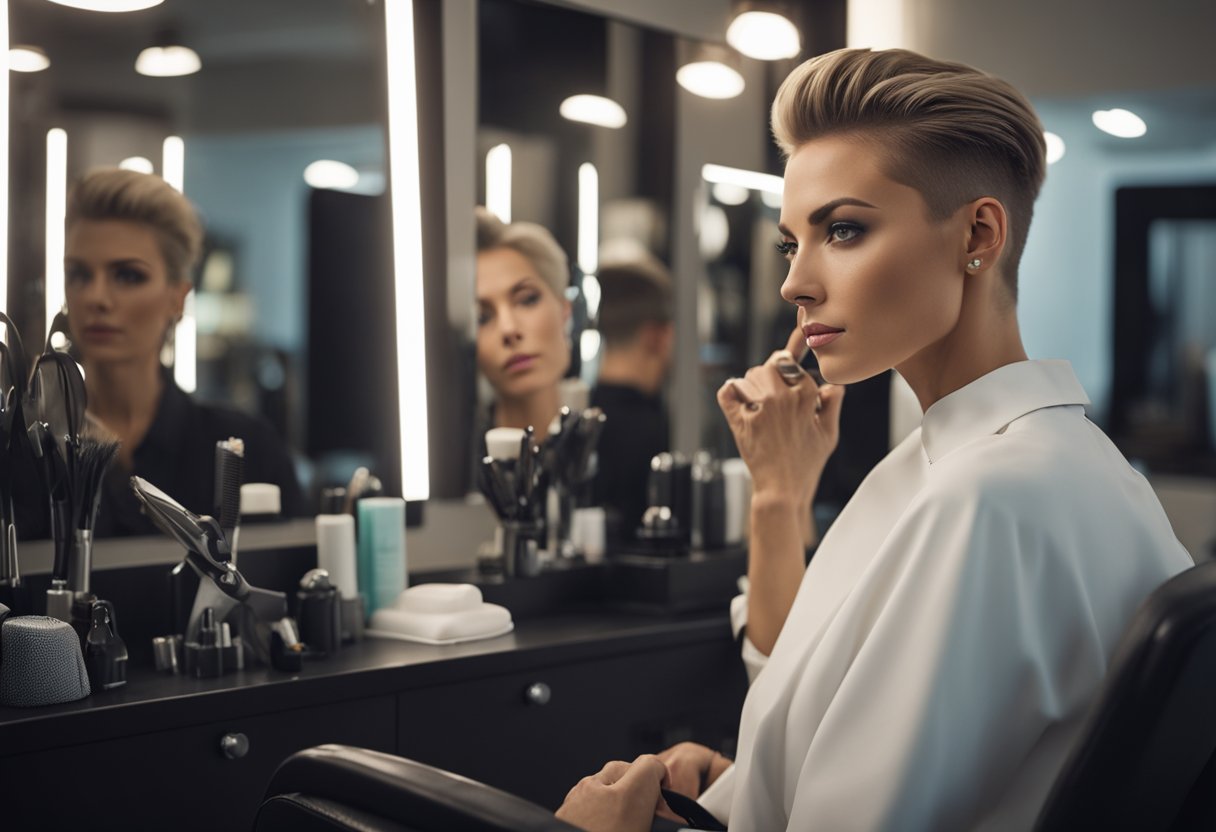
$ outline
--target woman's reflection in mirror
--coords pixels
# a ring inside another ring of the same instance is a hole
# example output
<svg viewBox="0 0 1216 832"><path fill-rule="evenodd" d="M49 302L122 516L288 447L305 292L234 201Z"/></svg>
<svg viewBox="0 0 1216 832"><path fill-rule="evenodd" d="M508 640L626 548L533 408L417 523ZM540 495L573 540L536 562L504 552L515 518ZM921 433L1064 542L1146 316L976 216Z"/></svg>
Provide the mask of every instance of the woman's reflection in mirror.
<svg viewBox="0 0 1216 832"><path fill-rule="evenodd" d="M504 223L483 207L476 208L477 243L476 290L477 313L477 364L494 393L485 427L533 427L542 435L560 409L559 383L568 370L571 358L568 330L572 308L564 293L570 281L569 259L548 230L539 225L526 222ZM483 442L484 428L477 439Z"/></svg>
<svg viewBox="0 0 1216 832"><path fill-rule="evenodd" d="M597 381L591 395L592 405L602 408L608 418L598 444L598 469L593 487L593 502L606 509L608 538L614 541L632 541L647 505L647 485L652 457L670 449L670 430L668 412L660 394L672 360L674 340L672 279L664 264L642 249L601 260L597 275L601 290L597 325L602 341L602 354Z"/></svg>
<svg viewBox="0 0 1216 832"><path fill-rule="evenodd" d="M159 357L181 318L203 242L204 231L193 206L184 196L157 176L119 169L101 169L79 179L70 192L66 211L65 293L73 347L85 370L89 414L123 444L107 478L96 533L114 535L155 533L127 486L129 476L135 473L151 481L197 514L213 514L215 442L232 437L244 439L246 448L245 481L277 483L281 490L283 514L300 514L303 502L288 449L266 421L226 407L200 404L179 388Z"/></svg>

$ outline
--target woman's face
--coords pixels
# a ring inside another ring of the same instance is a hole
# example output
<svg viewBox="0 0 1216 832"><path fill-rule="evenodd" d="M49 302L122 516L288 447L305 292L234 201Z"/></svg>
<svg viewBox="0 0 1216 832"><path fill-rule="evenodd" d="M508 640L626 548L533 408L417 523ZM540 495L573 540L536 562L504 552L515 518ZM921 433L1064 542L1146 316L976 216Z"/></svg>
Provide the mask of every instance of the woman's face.
<svg viewBox="0 0 1216 832"><path fill-rule="evenodd" d="M167 329L180 317L189 285L188 281L171 282L153 230L144 224L122 220L77 220L67 231L65 253L66 300L73 339L87 362L123 362L147 360L159 354Z"/></svg>
<svg viewBox="0 0 1216 832"><path fill-rule="evenodd" d="M503 247L483 251L477 258L476 289L478 308L477 356L479 368L498 394L505 397L519 397L558 383L568 369L570 357L564 330L570 311L569 302L556 296L526 257L512 249Z"/></svg>
<svg viewBox="0 0 1216 832"><path fill-rule="evenodd" d="M944 339L959 320L963 296L966 231L961 212L943 221L933 221L921 193L887 177L880 169L880 159L872 143L826 136L804 144L792 155L786 167L781 217L782 250L791 265L781 295L799 307L798 318L805 335L814 323L840 330L839 334L807 338L827 382L850 384L898 366Z"/></svg>

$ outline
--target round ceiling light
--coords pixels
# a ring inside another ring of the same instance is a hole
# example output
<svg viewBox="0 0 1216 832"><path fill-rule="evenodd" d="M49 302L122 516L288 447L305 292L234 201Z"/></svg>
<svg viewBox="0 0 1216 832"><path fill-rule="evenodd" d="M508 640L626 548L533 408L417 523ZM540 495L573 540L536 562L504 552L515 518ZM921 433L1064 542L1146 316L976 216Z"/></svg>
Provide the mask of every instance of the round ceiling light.
<svg viewBox="0 0 1216 832"><path fill-rule="evenodd" d="M707 60L692 62L681 66L676 73L677 82L685 89L698 96L713 99L729 99L740 95L746 86L741 74L730 66L718 61Z"/></svg>
<svg viewBox="0 0 1216 832"><path fill-rule="evenodd" d="M1046 145L1046 160L1049 165L1053 164L1063 158L1065 154L1065 144L1062 138L1058 135L1049 131L1044 131L1044 137Z"/></svg>
<svg viewBox="0 0 1216 832"><path fill-rule="evenodd" d="M50 0L60 5L86 10L93 11L114 13L138 11L154 7L161 4L165 0Z"/></svg>
<svg viewBox="0 0 1216 832"><path fill-rule="evenodd" d="M733 19L727 30L727 42L742 54L758 60L776 60L796 57L801 50L800 35L793 23L782 15L771 12L755 11L745 11Z"/></svg>
<svg viewBox="0 0 1216 832"><path fill-rule="evenodd" d="M359 181L359 173L354 167L343 162L332 160L317 160L308 165L304 172L304 178L307 184L315 189L347 190L355 188Z"/></svg>
<svg viewBox="0 0 1216 832"><path fill-rule="evenodd" d="M149 47L140 52L135 63L135 70L144 76L161 77L171 77L188 75L198 72L201 68L201 61L197 53L187 47L179 45Z"/></svg>
<svg viewBox="0 0 1216 832"><path fill-rule="evenodd" d="M50 66L50 61L46 54L40 47L29 45L19 45L9 48L9 70L28 73L43 71Z"/></svg>
<svg viewBox="0 0 1216 832"><path fill-rule="evenodd" d="M586 94L579 94L567 98L560 103L559 112L566 119L614 129L622 128L627 122L627 116L620 104L606 97Z"/></svg>
<svg viewBox="0 0 1216 832"><path fill-rule="evenodd" d="M1115 109L1095 111L1092 115L1092 121L1096 127L1111 135L1122 138L1135 138L1145 135L1147 127L1144 121L1134 113L1124 109L1116 108Z"/></svg>

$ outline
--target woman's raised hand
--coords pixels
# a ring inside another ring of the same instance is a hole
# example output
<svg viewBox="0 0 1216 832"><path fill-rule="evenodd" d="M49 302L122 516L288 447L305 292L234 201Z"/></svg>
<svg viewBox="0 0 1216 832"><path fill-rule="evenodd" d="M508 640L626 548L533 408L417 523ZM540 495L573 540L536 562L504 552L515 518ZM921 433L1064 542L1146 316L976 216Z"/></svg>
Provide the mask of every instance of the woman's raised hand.
<svg viewBox="0 0 1216 832"><path fill-rule="evenodd" d="M839 442L839 423L844 386L828 384L819 385L797 365L806 348L802 332L796 327L785 349L774 352L764 364L749 369L744 378L729 379L718 391L717 398L733 434L740 454L751 472L754 494L793 500L797 506L809 505L826 462ZM785 373L777 368L784 365Z"/></svg>

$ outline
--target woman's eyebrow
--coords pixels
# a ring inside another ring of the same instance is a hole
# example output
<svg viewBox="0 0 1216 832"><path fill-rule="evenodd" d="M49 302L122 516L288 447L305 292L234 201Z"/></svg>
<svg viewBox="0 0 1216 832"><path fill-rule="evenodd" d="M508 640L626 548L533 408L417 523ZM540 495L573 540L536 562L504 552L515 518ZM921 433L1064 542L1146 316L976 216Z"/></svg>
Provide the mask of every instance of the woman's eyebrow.
<svg viewBox="0 0 1216 832"><path fill-rule="evenodd" d="M810 214L808 221L810 225L815 226L820 224L837 208L846 205L868 208L875 208L877 207L860 199L849 197L843 197L831 201L820 207Z"/></svg>

